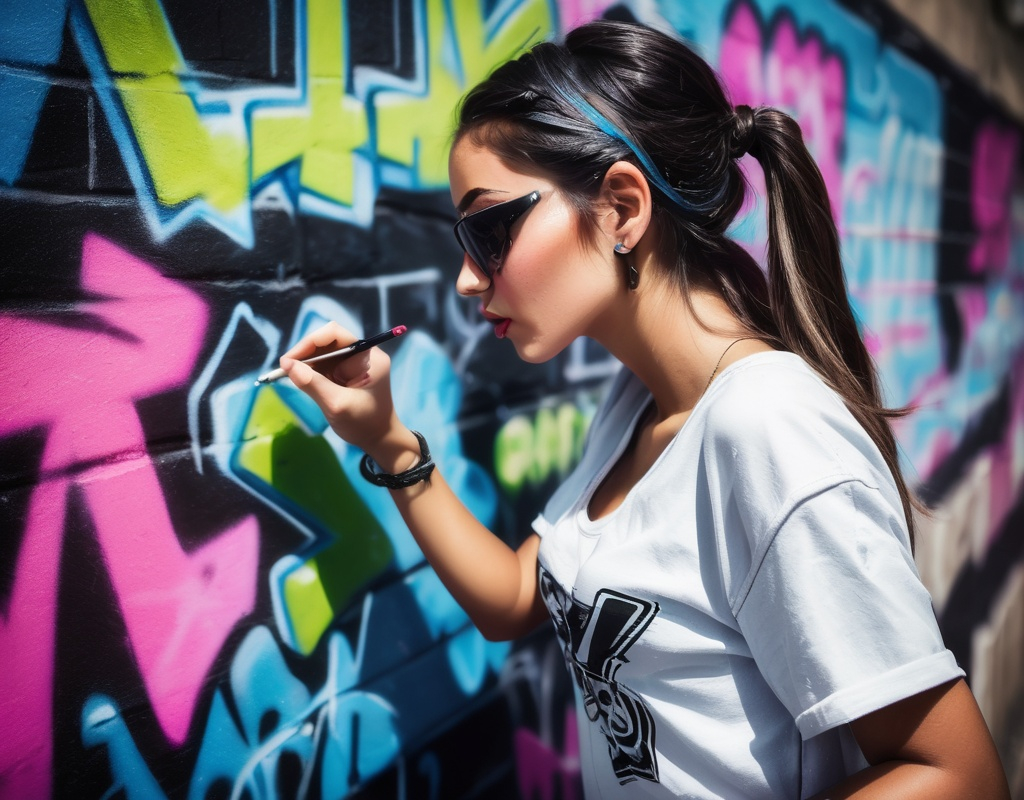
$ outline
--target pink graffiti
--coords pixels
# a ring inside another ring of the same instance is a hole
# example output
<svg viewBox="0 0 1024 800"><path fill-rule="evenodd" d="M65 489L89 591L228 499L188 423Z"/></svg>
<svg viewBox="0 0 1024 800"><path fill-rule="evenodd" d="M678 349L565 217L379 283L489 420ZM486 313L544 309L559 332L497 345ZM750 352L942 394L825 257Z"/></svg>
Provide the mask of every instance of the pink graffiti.
<svg viewBox="0 0 1024 800"><path fill-rule="evenodd" d="M974 288L967 287L958 291L955 296L955 301L958 308L963 325L962 337L964 342L972 341L978 328L985 320L989 310L989 305L985 288L981 287Z"/></svg>
<svg viewBox="0 0 1024 800"><path fill-rule="evenodd" d="M878 358L880 354L884 351L884 344L880 336L869 330L865 329L863 333L863 337L864 343L870 355L874 358Z"/></svg>
<svg viewBox="0 0 1024 800"><path fill-rule="evenodd" d="M545 743L533 732L527 729L520 729L515 732L514 738L520 795L525 798L538 798L542 800L553 800L556 796L566 800L575 800L582 797L577 725L574 708L566 709L564 741L564 753L559 753L556 748Z"/></svg>
<svg viewBox="0 0 1024 800"><path fill-rule="evenodd" d="M563 30L567 31L592 20L600 18L606 9L616 4L620 0L564 0L558 3L558 10L561 20L561 26Z"/></svg>
<svg viewBox="0 0 1024 800"><path fill-rule="evenodd" d="M793 114L800 124L804 137L820 168L831 200L834 219L842 220L842 179L841 156L846 121L845 100L845 70L839 57L827 49L818 36L809 33L802 41L790 16L780 16L769 33L749 2L739 2L723 32L719 68L735 104L776 106ZM748 157L744 162L754 190L763 193L763 179L759 168Z"/></svg>
<svg viewBox="0 0 1024 800"><path fill-rule="evenodd" d="M1024 441L1024 353L1015 358L1010 370L1010 418L1004 438L991 449L991 465L989 477L988 530L987 545L991 546L1002 531L1006 535L1010 527L1003 524L1020 497L1022 472L1022 445Z"/></svg>
<svg viewBox="0 0 1024 800"><path fill-rule="evenodd" d="M1010 198L1020 143L1019 133L1011 128L1004 129L994 123L986 123L979 129L974 144L972 171L971 202L973 220L978 233L978 239L971 251L969 261L971 270L976 273L988 269L1000 273L1006 270L1009 259L1011 240L1011 221Z"/></svg>
<svg viewBox="0 0 1024 800"><path fill-rule="evenodd" d="M885 352L909 346L918 346L927 341L930 334L928 326L920 323L908 322L904 323L895 322L885 326L884 334L879 334L869 329L864 329L863 334L864 343L869 353L875 358L880 358Z"/></svg>
<svg viewBox="0 0 1024 800"><path fill-rule="evenodd" d="M88 235L83 243L82 288L93 298L79 308L105 322L106 331L64 327L30 317L0 316L0 361L4 366L0 404L0 436L36 426L48 430L40 476L30 501L11 599L0 627L0 651L10 655L0 680L3 711L0 716L0 798L49 797L52 754L51 725L58 573L69 491L76 486L81 488L125 622L129 641L159 723L172 744L185 739L206 673L235 623L253 609L259 544L257 520L249 515L196 550L184 553L175 534L134 401L181 385L190 375L206 330L207 312L200 298L182 285L162 276L156 269L97 235Z"/></svg>

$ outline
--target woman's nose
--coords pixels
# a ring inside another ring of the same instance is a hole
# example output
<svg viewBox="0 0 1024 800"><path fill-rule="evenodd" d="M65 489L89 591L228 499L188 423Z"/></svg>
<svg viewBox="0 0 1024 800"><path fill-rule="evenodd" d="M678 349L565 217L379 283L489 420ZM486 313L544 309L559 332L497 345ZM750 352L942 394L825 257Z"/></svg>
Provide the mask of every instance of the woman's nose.
<svg viewBox="0 0 1024 800"><path fill-rule="evenodd" d="M464 253L461 269L456 282L456 290L460 295L467 296L479 294L487 290L491 284L491 279L485 276L468 255Z"/></svg>

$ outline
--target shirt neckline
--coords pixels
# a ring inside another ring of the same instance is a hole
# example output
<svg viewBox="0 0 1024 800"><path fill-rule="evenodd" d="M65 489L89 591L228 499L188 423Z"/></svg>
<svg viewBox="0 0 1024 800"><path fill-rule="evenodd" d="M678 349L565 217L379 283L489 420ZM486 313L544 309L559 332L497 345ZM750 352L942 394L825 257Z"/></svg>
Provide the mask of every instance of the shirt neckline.
<svg viewBox="0 0 1024 800"><path fill-rule="evenodd" d="M749 354L731 363L719 372L694 406L689 416L648 469L629 490L619 505L609 513L595 520L589 517L589 505L597 489L620 458L635 434L637 426L653 399L651 394L634 374L630 380L637 384L641 399L622 435L608 458L583 491L574 513L579 530L585 535L596 536L632 502L641 486L657 468L680 439L684 431L692 428L691 422L726 382L726 378L740 371L741 367L752 367L763 361L781 360L786 361L795 358L801 363L805 363L800 357L788 351L775 350Z"/></svg>

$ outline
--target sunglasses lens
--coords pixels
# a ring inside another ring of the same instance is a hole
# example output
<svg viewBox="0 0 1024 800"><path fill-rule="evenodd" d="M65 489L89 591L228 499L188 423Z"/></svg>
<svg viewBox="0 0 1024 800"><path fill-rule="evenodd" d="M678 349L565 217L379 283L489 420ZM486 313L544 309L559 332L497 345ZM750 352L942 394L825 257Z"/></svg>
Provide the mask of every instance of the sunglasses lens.
<svg viewBox="0 0 1024 800"><path fill-rule="evenodd" d="M511 225L541 198L539 192L533 192L529 195L490 207L462 218L455 226L454 231L456 239L485 277L490 278L502 266L511 244L509 233Z"/></svg>
<svg viewBox="0 0 1024 800"><path fill-rule="evenodd" d="M456 235L460 243L472 260L486 276L490 277L501 265L507 252L508 241L507 228L504 220L491 218L491 220L466 217L456 229Z"/></svg>

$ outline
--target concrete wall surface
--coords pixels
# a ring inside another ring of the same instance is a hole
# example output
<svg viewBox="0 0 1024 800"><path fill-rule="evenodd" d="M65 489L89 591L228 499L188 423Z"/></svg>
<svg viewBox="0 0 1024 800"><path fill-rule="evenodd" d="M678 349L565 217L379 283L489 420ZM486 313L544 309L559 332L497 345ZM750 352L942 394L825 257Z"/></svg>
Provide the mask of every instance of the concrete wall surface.
<svg viewBox="0 0 1024 800"><path fill-rule="evenodd" d="M888 0L889 4L898 11L919 31L972 77L984 91L1001 102L1019 122L1024 121L1024 3L1019 0L993 0L986 2L971 0Z"/></svg>
<svg viewBox="0 0 1024 800"><path fill-rule="evenodd" d="M366 334L402 323L411 331L391 346L399 410L428 439L450 482L478 516L512 544L522 538L541 503L579 458L584 434L616 364L594 344L579 340L550 364L528 366L453 289L462 254L452 236L445 161L454 105L464 91L527 43L557 36L587 18L628 15L686 36L721 70L736 103L779 105L797 116L825 177L842 234L849 289L892 406L916 406L896 427L912 484L933 512L922 521L917 558L947 642L968 674L1018 793L1024 798L1024 216L1021 128L976 82L877 0L559 0L4 0L0 19L0 798L580 798L570 679L550 630L512 644L487 643L441 586L385 495L359 478L358 454L330 433L317 409L286 382L256 388L252 382L297 338L329 318ZM764 247L763 204L753 199L734 234L757 253Z"/></svg>

